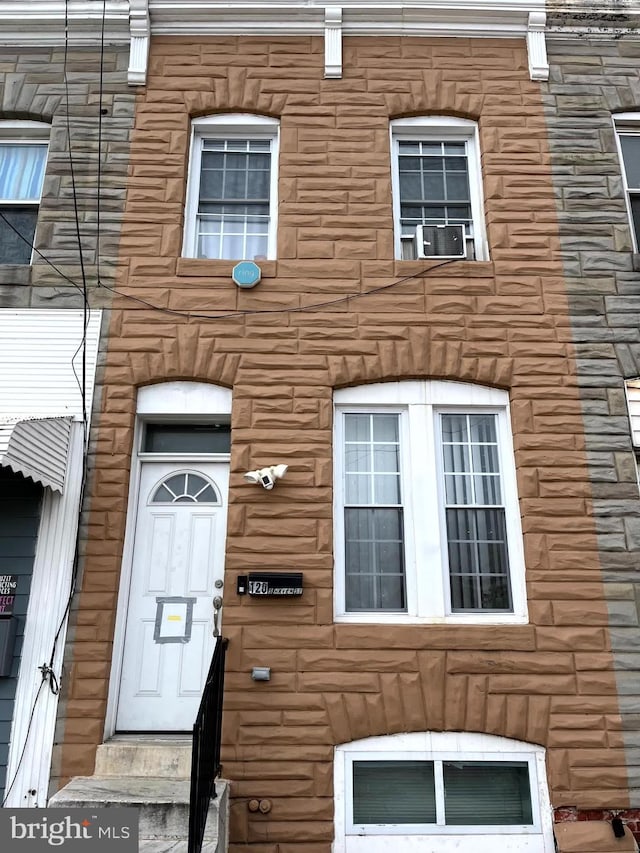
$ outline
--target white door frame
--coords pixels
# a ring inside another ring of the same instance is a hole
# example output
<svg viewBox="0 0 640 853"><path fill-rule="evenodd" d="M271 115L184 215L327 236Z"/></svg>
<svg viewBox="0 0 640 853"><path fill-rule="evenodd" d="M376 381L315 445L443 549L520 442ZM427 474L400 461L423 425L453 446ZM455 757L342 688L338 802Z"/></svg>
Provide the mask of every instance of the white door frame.
<svg viewBox="0 0 640 853"><path fill-rule="evenodd" d="M124 647L127 611L130 591L139 496L140 478L143 460L150 459L187 464L196 464L200 461L215 462L229 462L231 454L142 454L140 450L145 422L213 422L218 418L231 416L231 390L215 385L201 382L168 382L140 388L138 392L137 415L134 431L126 524L117 607L104 734L105 741L115 734Z"/></svg>

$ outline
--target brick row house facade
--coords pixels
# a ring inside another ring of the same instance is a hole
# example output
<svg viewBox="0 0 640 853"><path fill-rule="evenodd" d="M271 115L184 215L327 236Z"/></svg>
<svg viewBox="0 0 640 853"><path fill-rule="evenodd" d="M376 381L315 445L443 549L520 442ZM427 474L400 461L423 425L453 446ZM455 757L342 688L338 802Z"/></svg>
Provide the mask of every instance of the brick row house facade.
<svg viewBox="0 0 640 853"><path fill-rule="evenodd" d="M640 507L632 425L638 364L640 88L635 12L594 9L587 3L467 3L464 10L428 3L272 5L172 3L91 3L94 20L70 19L69 32L81 41L108 30L109 51L24 48L7 75L2 103L10 141L24 149L25 121L50 122L53 130L35 242L42 255L17 264L0 290L6 309L84 310L82 297L44 258L81 282L69 203L81 198L80 234L87 240L86 298L93 312L103 309L77 572L52 754L50 793L102 776L106 748L162 742L165 757L176 751L193 723L218 627L227 640L222 747L223 777L229 781L229 850L259 853L361 853L390 848L550 851L579 823L585 853L615 815L637 830L640 711L637 554ZM68 132L61 126L70 72L77 121L86 123L80 183L69 188ZM283 572L302 595L261 596L267 572ZM30 107L5 106L28 91Z"/></svg>

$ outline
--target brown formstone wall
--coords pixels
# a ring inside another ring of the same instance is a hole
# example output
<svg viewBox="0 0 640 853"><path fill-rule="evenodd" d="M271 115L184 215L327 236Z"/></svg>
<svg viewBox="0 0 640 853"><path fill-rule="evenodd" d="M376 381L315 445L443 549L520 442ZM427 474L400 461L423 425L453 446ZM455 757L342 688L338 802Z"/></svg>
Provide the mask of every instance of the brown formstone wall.
<svg viewBox="0 0 640 853"><path fill-rule="evenodd" d="M592 511L583 429L539 85L529 81L523 40L345 38L343 79L323 80L323 42L318 38L270 38L154 39L147 87L139 96L132 145L120 274L104 371L103 407L93 449L94 478L60 764L61 777L91 773L104 719L124 532L137 387L172 379L200 379L233 388L232 447L224 631L229 638L223 751L224 775L233 781L232 848L267 853L328 853L333 835L332 757L335 744L371 735L418 730L466 730L497 734L546 745L552 804L590 808L627 806L627 782ZM510 397L524 537L530 624L506 627L334 625L332 610L332 391L337 386L415 377L452 379L507 388ZM218 111L257 112L281 118L278 260L263 263L263 280L254 291L242 292L229 280L233 263L180 259L190 117ZM388 124L391 118L429 113L467 116L479 122L490 262L458 262L427 273L430 262L394 262ZM235 596L236 575L255 568L304 570L306 589L301 601L265 602ZM272 462L288 462L291 470L272 494L244 484L242 472ZM248 813L247 800L255 797L273 800L270 815ZM272 666L269 684L251 682L252 665ZM395 281L399 284L373 295L366 292ZM313 307L351 294L350 300Z"/></svg>

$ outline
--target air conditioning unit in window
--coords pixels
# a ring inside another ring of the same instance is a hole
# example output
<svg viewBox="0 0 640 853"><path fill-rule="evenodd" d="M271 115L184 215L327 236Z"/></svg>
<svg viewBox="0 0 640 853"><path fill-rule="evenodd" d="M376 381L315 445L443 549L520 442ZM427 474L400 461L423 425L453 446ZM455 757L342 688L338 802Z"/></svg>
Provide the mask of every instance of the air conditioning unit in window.
<svg viewBox="0 0 640 853"><path fill-rule="evenodd" d="M464 225L417 225L416 230L416 246L418 259L435 257L449 259L466 258L466 243Z"/></svg>

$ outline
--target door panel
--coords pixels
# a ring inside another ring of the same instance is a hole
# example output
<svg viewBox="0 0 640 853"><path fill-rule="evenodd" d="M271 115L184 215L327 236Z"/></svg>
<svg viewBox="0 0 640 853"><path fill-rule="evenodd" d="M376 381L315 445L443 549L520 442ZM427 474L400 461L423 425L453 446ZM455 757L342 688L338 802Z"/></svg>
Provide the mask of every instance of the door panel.
<svg viewBox="0 0 640 853"><path fill-rule="evenodd" d="M169 462L142 463L133 552L132 568L116 728L120 731L191 731L214 646L212 598L221 591L214 584L223 581L228 482L228 464L219 462L201 463L188 468ZM212 484L213 488L203 488L202 478ZM176 601L182 610L176 611Z"/></svg>

